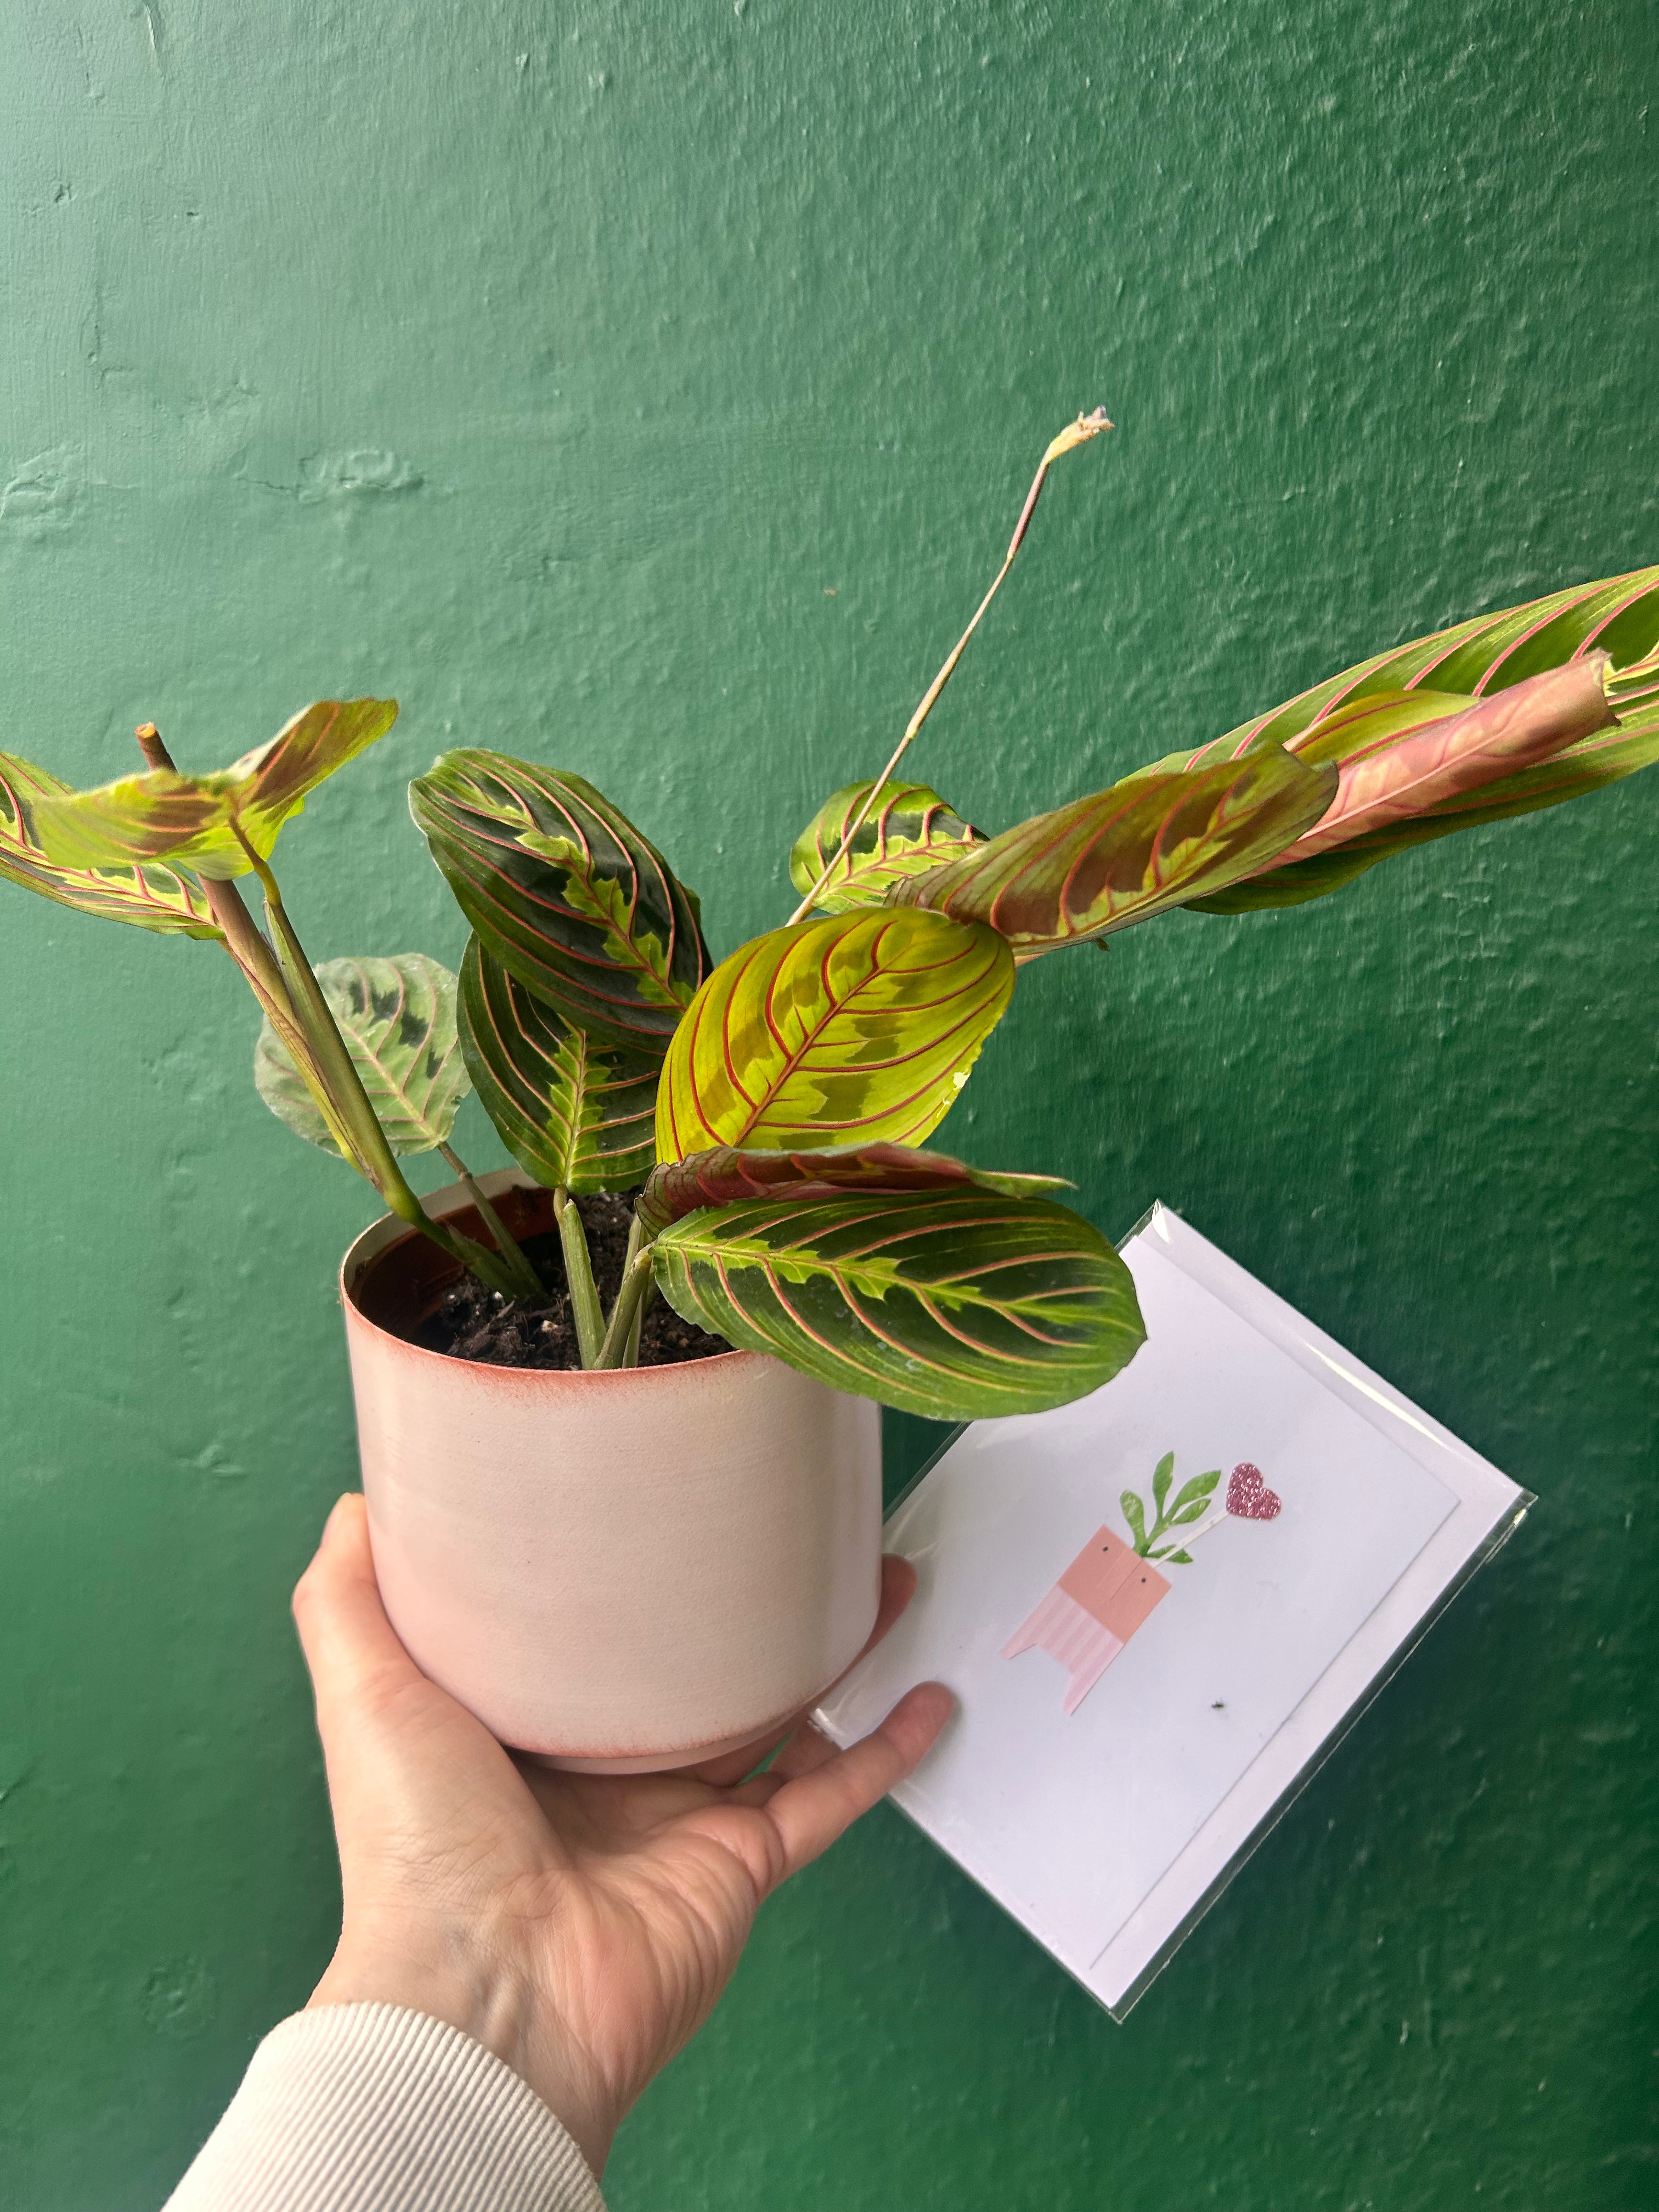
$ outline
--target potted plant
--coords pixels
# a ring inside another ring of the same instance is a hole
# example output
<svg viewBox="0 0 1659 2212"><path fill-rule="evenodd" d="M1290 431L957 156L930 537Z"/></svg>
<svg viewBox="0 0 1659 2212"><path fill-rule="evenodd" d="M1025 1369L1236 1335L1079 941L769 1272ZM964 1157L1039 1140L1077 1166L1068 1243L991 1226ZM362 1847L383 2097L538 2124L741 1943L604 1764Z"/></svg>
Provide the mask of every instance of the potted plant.
<svg viewBox="0 0 1659 2212"><path fill-rule="evenodd" d="M1045 453L1000 572L878 777L836 792L799 837L789 863L800 902L784 924L714 961L694 895L630 820L577 775L475 748L447 752L410 786L411 812L472 929L457 978L422 954L310 963L284 906L270 856L313 789L391 728L393 702L318 704L224 771L181 773L151 725L138 731L145 768L88 792L0 754L0 874L79 909L219 945L239 963L264 1013L255 1079L274 1111L370 1182L388 1211L348 1253L340 1274L376 1561L390 1613L416 1660L514 1745L567 1764L620 1769L673 1765L749 1739L821 1690L858 1652L875 1615L879 1531L879 1404L947 1419L1042 1410L1108 1382L1143 1339L1132 1280L1108 1242L1039 1176L985 1170L928 1148L1027 962L1184 907L1230 913L1318 898L1409 843L1593 791L1659 757L1659 568L1567 591L1378 655L1231 732L990 837L897 771L1019 549L1050 465L1109 426L1098 412L1064 430ZM518 1166L475 1178L447 1141L470 1082ZM457 1181L422 1201L398 1159L436 1147ZM238 888L252 876L263 896L263 928Z"/></svg>

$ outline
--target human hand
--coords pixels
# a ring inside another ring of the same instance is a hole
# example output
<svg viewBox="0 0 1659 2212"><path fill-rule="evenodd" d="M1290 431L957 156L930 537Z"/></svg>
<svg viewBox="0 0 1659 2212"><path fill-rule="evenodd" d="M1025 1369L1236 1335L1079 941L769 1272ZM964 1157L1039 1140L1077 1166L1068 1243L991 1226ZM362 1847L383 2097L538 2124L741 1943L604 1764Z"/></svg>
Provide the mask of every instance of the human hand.
<svg viewBox="0 0 1659 2212"><path fill-rule="evenodd" d="M938 1683L914 1688L869 1737L840 1753L805 1722L698 1768L631 1777L568 1774L514 1760L467 1710L419 1673L387 1620L374 1577L364 1499L354 1493L338 1500L293 1604L314 1689L342 1869L343 1907L340 1942L310 2004L390 2002L452 2022L512 2065L562 2122L598 2175L621 2118L653 2077L701 2026L733 1971L761 1901L817 1855L921 1759L953 1708L951 1694ZM896 1620L915 1589L914 1570L887 1558L873 1644ZM784 1746L765 1775L751 1771L781 1735Z"/></svg>

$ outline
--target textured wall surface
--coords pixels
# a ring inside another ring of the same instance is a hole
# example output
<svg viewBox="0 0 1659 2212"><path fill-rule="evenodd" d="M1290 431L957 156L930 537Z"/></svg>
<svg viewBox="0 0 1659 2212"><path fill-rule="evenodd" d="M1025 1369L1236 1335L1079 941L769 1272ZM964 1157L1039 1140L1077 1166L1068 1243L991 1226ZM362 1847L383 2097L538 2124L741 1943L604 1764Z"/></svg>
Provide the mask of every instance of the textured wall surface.
<svg viewBox="0 0 1659 2212"><path fill-rule="evenodd" d="M187 766L224 761L319 694L389 690L404 702L394 738L320 796L283 845L288 893L317 955L422 947L453 963L464 933L404 813L403 782L447 742L491 743L579 769L613 793L699 888L718 951L787 912L787 846L827 790L875 768L992 568L1042 443L1077 409L1103 401L1121 428L1057 475L1027 555L915 757L967 815L994 828L1221 727L1351 659L1456 617L1655 558L1656 21L1650 0L12 0L0 13L0 580L8 744L86 781L132 763L131 726L153 715ZM617 2212L756 2208L1626 2208L1653 2203L1656 1163L1654 776L1570 809L1419 849L1317 908L1229 922L1184 915L1030 971L946 1133L970 1158L1067 1174L1109 1231L1160 1195L1542 1497L1526 1528L1412 1661L1123 2027L1115 2027L953 1869L886 1808L769 1909L722 2011L623 2130L607 2181ZM106 927L0 885L0 1170L6 1217L0 1462L0 2197L37 2212L143 2212L165 2194L268 2025L303 1997L328 1952L337 1904L325 1802L286 1595L355 1459L332 1263L368 1211L363 1189L270 1120L250 1088L251 1006L215 951ZM921 1424L893 1424L896 1474L927 1448ZM462 1148L494 1157L475 1103Z"/></svg>

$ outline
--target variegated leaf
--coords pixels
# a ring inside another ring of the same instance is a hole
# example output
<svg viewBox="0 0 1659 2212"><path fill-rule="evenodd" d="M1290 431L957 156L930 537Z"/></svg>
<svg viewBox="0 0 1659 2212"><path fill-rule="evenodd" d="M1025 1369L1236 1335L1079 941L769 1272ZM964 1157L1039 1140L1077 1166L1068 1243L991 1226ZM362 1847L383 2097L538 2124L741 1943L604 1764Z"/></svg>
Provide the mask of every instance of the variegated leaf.
<svg viewBox="0 0 1659 2212"><path fill-rule="evenodd" d="M836 860L848 828L874 787L868 780L835 793L798 839L790 856L791 881L803 896L811 891L833 859L837 864L815 902L815 912L834 913L882 903L894 884L958 855L965 848L984 841L981 833L959 818L928 786L914 783L885 784L854 836L847 854Z"/></svg>
<svg viewBox="0 0 1659 2212"><path fill-rule="evenodd" d="M1412 846L1441 838L1462 830L1539 811L1604 787L1659 762L1659 714L1649 710L1639 726L1620 725L1582 740L1539 764L1463 793L1421 817L1366 836L1233 886L1214 897L1189 902L1195 910L1225 915L1302 904L1340 889L1381 861Z"/></svg>
<svg viewBox="0 0 1659 2212"><path fill-rule="evenodd" d="M1374 761L1382 781L1388 749L1418 744L1435 725L1527 684L1542 699L1539 679L1550 671L1580 666L1587 678L1604 653L1612 665L1604 686L1613 721L1588 728L1547 757L1515 767L1425 803L1408 818L1353 831L1333 849L1317 850L1216 895L1190 902L1201 911L1228 913L1301 903L1339 888L1393 853L1462 829L1538 810L1596 791L1659 760L1659 566L1467 622L1347 670L1177 762L1243 757L1254 746L1281 741L1304 760L1334 760L1344 769Z"/></svg>
<svg viewBox="0 0 1659 2212"><path fill-rule="evenodd" d="M769 1352L831 1386L936 1419L1031 1413L1066 1402L1103 1384L1132 1358L1146 1335L1133 1281L1119 1255L1092 1225L1054 1203L975 1190L951 1194L846 1194L819 1200L746 1201L684 1216L652 1245L655 1280L675 1310L741 1347Z"/></svg>
<svg viewBox="0 0 1659 2212"><path fill-rule="evenodd" d="M653 1121L660 1058L599 1043L566 1022L489 956L475 933L469 940L460 969L459 1012L462 1051L477 1093L509 1152L544 1185L581 1193L632 1189L642 1182L654 1162Z"/></svg>
<svg viewBox="0 0 1659 2212"><path fill-rule="evenodd" d="M1327 814L1269 867L1277 868L1346 844L1358 836L1381 836L1553 757L1574 743L1614 725L1605 688L1606 657L1598 653L1468 704L1462 712L1428 722L1407 736L1391 735L1364 748L1346 745L1337 793Z"/></svg>
<svg viewBox="0 0 1659 2212"><path fill-rule="evenodd" d="M1146 770L1106 791L1029 820L954 860L896 886L890 896L894 906L930 908L961 921L988 924L1005 936L1020 962L1067 945L1097 939L1256 872L1320 818L1334 793L1338 775L1333 767L1310 768L1276 747L1207 769Z"/></svg>
<svg viewBox="0 0 1659 2212"><path fill-rule="evenodd" d="M36 836L49 858L67 867L139 866L159 861L187 867L198 877L225 878L247 872L252 865L237 831L262 859L269 854L283 824L302 809L311 790L387 732L398 713L396 701L321 702L301 712L277 736L222 770L192 777L167 768L127 776L84 793L64 792L32 805Z"/></svg>
<svg viewBox="0 0 1659 2212"><path fill-rule="evenodd" d="M345 957L317 963L316 976L392 1152L400 1155L426 1152L446 1141L469 1084L456 1030L456 978L440 963L420 953L387 957ZM255 1047L255 1085L272 1112L307 1140L337 1157L343 1156L267 1018Z"/></svg>
<svg viewBox="0 0 1659 2212"><path fill-rule="evenodd" d="M651 1236L690 1212L755 1198L820 1199L852 1190L876 1192L954 1191L976 1187L1020 1198L1042 1196L1068 1187L1060 1177L977 1170L938 1152L885 1142L819 1151L765 1151L720 1146L653 1167L636 1208L643 1227Z"/></svg>
<svg viewBox="0 0 1659 2212"><path fill-rule="evenodd" d="M561 1016L588 1036L639 1051L660 1051L711 965L702 939L696 902L642 835L585 780L496 753L469 749L447 753L410 786L410 810L473 928L493 957Z"/></svg>
<svg viewBox="0 0 1659 2212"><path fill-rule="evenodd" d="M73 795L71 787L21 757L0 752L0 877L23 885L55 902L97 916L127 922L155 932L211 939L219 934L198 885L187 876L162 865L70 868L49 861L32 833L30 809L35 803Z"/></svg>
<svg viewBox="0 0 1659 2212"><path fill-rule="evenodd" d="M715 1146L816 1150L884 1139L919 1144L945 1116L1012 992L1013 966L1006 945L994 931L931 914L880 909L810 921L756 938L721 963L696 996L671 1042L657 1101L658 1158L671 1161Z"/></svg>
<svg viewBox="0 0 1659 2212"><path fill-rule="evenodd" d="M1371 696L1425 691L1459 699L1462 705L1596 651L1607 653L1616 672L1648 660L1659 645L1659 564L1610 580L1570 588L1515 608L1469 620L1370 659L1328 678L1191 753L1173 757L1188 765L1198 765L1278 744L1305 757L1315 726L1340 708ZM1614 681L1614 712L1624 713Z"/></svg>

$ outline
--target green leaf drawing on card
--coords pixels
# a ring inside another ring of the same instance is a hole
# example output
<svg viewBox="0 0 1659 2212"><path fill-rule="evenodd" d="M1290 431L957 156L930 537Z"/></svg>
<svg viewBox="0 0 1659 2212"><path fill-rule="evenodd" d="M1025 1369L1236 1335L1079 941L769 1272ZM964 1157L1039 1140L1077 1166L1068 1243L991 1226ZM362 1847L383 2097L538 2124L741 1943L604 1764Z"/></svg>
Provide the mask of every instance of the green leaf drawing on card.
<svg viewBox="0 0 1659 2212"><path fill-rule="evenodd" d="M1206 1500L1214 1491L1220 1479L1220 1469L1215 1469L1191 1479L1182 1486L1175 1499L1176 1511L1195 1500Z"/></svg>
<svg viewBox="0 0 1659 2212"><path fill-rule="evenodd" d="M1146 1528L1145 1509L1139 1494L1126 1489L1121 1495L1121 1505L1133 1534L1137 1554L1152 1559L1170 1559L1173 1563L1191 1564L1190 1554L1173 1543L1158 1544L1170 1529L1200 1522L1209 1510L1209 1500L1220 1478L1220 1469L1208 1471L1183 1483L1171 1506L1168 1498L1174 1474L1175 1455L1172 1450L1162 1456L1153 1473L1152 1486L1155 1518L1149 1534Z"/></svg>
<svg viewBox="0 0 1659 2212"><path fill-rule="evenodd" d="M1159 1462L1153 1475L1152 1492L1155 1504L1159 1516L1163 1515L1172 1478L1174 1465L1174 1453L1169 1451Z"/></svg>
<svg viewBox="0 0 1659 2212"><path fill-rule="evenodd" d="M1141 1499L1136 1493L1127 1489L1121 1493L1120 1504L1134 1540L1136 1552L1146 1557L1148 1541Z"/></svg>

